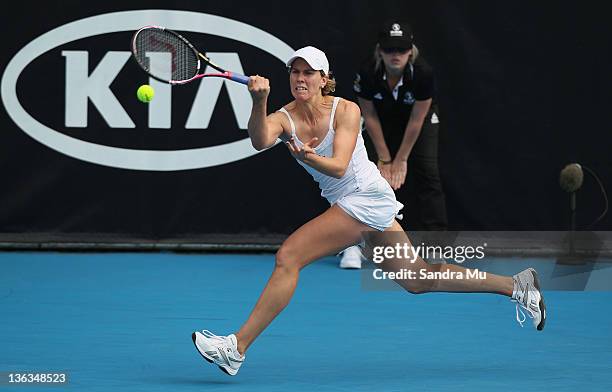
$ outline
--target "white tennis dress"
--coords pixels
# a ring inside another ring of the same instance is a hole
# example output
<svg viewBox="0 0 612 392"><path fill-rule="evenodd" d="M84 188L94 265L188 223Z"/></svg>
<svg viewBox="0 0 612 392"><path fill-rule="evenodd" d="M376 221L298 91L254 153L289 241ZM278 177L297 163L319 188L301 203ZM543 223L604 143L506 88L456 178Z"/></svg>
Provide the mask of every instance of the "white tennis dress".
<svg viewBox="0 0 612 392"><path fill-rule="evenodd" d="M336 204L355 219L377 230L382 231L391 226L396 215L403 206L400 202L396 201L395 194L390 186L380 173L375 164L368 159L361 131L358 136L356 146L344 176L338 179L322 173L301 161L296 159L299 164L308 172L319 185L322 196L326 198L331 205ZM333 127L335 114L340 97L334 97L327 135L314 149L319 156L333 157L333 143L335 132ZM296 135L295 123L286 109L281 107L280 111L286 114L291 125L292 136L298 146L302 148L303 144Z"/></svg>

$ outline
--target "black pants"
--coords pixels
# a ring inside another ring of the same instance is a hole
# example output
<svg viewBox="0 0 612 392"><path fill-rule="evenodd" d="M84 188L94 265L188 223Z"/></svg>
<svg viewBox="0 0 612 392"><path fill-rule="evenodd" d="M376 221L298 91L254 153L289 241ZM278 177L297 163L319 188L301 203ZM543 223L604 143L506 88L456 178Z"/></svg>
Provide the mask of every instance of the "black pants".
<svg viewBox="0 0 612 392"><path fill-rule="evenodd" d="M406 205L402 211L405 218L399 222L407 230L446 230L448 225L444 192L442 188L438 160L439 130L439 124L432 124L428 118L425 122L408 160L408 172L406 180L403 186L395 192L397 200ZM371 159L376 162L377 158L374 146L368 137L366 144ZM387 145L394 157L400 145Z"/></svg>

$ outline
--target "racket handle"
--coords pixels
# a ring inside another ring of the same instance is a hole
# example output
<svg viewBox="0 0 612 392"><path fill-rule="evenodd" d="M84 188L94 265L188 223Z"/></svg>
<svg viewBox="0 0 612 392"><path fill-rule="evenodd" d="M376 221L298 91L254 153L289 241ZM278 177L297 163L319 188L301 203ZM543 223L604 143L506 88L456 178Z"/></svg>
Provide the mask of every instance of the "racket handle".
<svg viewBox="0 0 612 392"><path fill-rule="evenodd" d="M234 81L247 85L249 81L249 77L236 73L229 73L229 78Z"/></svg>

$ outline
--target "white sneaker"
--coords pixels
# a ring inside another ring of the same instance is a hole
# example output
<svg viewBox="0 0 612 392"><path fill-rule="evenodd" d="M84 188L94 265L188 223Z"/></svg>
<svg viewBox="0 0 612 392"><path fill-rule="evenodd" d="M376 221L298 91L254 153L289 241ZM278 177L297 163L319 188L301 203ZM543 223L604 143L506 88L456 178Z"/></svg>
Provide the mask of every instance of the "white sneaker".
<svg viewBox="0 0 612 392"><path fill-rule="evenodd" d="M218 336L204 329L201 333L197 331L192 334L192 339L196 348L203 358L209 362L218 365L221 370L232 376L236 375L246 356L239 354L237 347L237 340L234 334L227 336Z"/></svg>
<svg viewBox="0 0 612 392"><path fill-rule="evenodd" d="M360 248L357 246L353 246L344 250L339 266L344 269L360 269L361 267L363 257Z"/></svg>
<svg viewBox="0 0 612 392"><path fill-rule="evenodd" d="M537 273L533 268L529 268L513 276L514 286L512 297L512 301L516 302L516 316L517 320L522 327L526 317L522 309L527 310L527 316L533 319L533 323L537 330L543 330L546 319L546 308L542 294L538 278ZM518 316L522 314L522 319Z"/></svg>

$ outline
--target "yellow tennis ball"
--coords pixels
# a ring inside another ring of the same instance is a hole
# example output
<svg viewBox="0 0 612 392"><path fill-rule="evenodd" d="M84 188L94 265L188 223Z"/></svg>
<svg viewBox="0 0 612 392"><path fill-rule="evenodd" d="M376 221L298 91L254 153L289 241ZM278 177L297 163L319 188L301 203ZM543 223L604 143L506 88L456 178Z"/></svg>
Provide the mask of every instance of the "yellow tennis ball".
<svg viewBox="0 0 612 392"><path fill-rule="evenodd" d="M149 85L142 85L138 88L137 93L137 98L142 102L146 103L150 102L153 99L154 95L154 89Z"/></svg>

